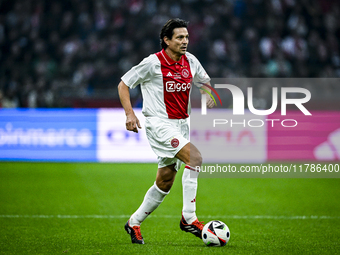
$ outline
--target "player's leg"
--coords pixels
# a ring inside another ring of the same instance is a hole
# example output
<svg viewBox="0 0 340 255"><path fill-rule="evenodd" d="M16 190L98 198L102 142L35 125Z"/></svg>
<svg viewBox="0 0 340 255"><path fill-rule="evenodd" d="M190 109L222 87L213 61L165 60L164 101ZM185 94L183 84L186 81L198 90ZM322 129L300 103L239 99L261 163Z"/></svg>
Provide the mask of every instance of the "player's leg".
<svg viewBox="0 0 340 255"><path fill-rule="evenodd" d="M177 172L175 168L175 164L171 164L173 165L166 166L158 169L156 179L156 184L158 188L164 192L169 192L174 182L176 175Z"/></svg>
<svg viewBox="0 0 340 255"><path fill-rule="evenodd" d="M200 153L196 147L191 143L189 143L180 150L176 156L178 158L186 164L183 173L182 177L183 195L183 209L182 214L187 223L191 223L197 219L195 211L196 211L196 202L197 186L197 182L198 172L195 171L197 166L201 166L202 162L202 158Z"/></svg>
<svg viewBox="0 0 340 255"><path fill-rule="evenodd" d="M175 121L166 120L155 117L145 118L145 127L148 140L153 150L158 157L158 169L156 181L152 187L147 192L141 205L133 215L132 215L127 224L128 232L131 236L132 242L134 242L131 228L138 229L138 236L140 236L140 225L151 212L155 210L169 192L174 181L177 171L180 166L180 161L175 156L188 142L189 130L186 123L182 124L187 127L185 128L180 125L180 121L175 120ZM184 137L181 132L182 130L186 130L186 136Z"/></svg>
<svg viewBox="0 0 340 255"><path fill-rule="evenodd" d="M143 201L139 208L133 213L128 221L125 226L126 231L130 234L132 243L136 243L143 244L144 242L143 238L140 231L140 226L143 221L159 206L169 192L171 188L175 178L177 172L175 169L175 164L167 166L158 169L155 183L152 185L146 193Z"/></svg>
<svg viewBox="0 0 340 255"><path fill-rule="evenodd" d="M193 144L189 142L176 154L176 158L177 158L184 162L185 164L194 168L197 166L201 167L202 163L202 157L200 152Z"/></svg>
<svg viewBox="0 0 340 255"><path fill-rule="evenodd" d="M184 231L189 232L201 238L201 232L203 228L203 224L198 221L196 214L196 204L197 184L198 172L196 171L196 167L201 167L202 162L202 158L200 153L198 149L192 144L188 143L177 153L176 157L182 161L186 164L185 168L183 172L182 180L183 192L183 203L182 218L180 224L180 228Z"/></svg>
<svg viewBox="0 0 340 255"><path fill-rule="evenodd" d="M174 164L169 166L166 166L158 169L156 178L156 182L153 184L147 192L141 205L135 213L133 213L130 219L130 225L140 225L147 217L150 214L155 210L164 199L169 192L171 188L175 178L177 172L174 168Z"/></svg>

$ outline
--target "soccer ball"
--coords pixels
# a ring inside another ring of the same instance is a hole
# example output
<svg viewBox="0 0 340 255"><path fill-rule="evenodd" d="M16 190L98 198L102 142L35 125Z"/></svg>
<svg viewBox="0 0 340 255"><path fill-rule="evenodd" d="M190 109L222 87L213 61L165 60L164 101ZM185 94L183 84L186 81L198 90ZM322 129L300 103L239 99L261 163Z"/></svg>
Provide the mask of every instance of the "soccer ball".
<svg viewBox="0 0 340 255"><path fill-rule="evenodd" d="M228 226L224 223L221 221L215 220L207 223L204 227L202 231L202 239L204 243L208 246L224 246L228 243L230 236L230 232Z"/></svg>

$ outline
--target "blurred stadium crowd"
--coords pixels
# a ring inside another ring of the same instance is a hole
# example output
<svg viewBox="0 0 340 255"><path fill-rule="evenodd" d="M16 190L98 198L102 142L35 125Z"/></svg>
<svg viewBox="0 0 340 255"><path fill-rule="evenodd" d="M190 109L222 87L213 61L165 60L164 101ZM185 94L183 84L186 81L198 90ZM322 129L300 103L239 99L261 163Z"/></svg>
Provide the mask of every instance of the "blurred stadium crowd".
<svg viewBox="0 0 340 255"><path fill-rule="evenodd" d="M189 51L197 56L211 77L340 77L340 2L336 0L226 0L222 1L204 0L125 0L2 0L0 4L0 106L5 107L76 107L76 99L84 99L104 101L109 100L113 106L119 105L118 97L116 88L123 73L150 54L160 50L158 34L162 26L169 18L179 17L189 21L190 44ZM320 89L319 96L326 95L335 96L340 94L340 85L335 85ZM140 96L139 88L131 91L132 98L137 102ZM79 106L92 106L84 104Z"/></svg>

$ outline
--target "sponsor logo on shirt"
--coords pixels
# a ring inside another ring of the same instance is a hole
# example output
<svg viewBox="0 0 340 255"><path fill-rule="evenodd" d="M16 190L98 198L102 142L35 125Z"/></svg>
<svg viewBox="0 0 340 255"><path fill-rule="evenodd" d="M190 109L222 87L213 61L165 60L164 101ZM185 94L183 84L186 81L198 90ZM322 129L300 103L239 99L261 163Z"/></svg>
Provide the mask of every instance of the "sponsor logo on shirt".
<svg viewBox="0 0 340 255"><path fill-rule="evenodd" d="M177 83L173 81L170 81L166 82L166 91L169 92L177 92L184 91L182 92L189 90L191 87L191 83Z"/></svg>

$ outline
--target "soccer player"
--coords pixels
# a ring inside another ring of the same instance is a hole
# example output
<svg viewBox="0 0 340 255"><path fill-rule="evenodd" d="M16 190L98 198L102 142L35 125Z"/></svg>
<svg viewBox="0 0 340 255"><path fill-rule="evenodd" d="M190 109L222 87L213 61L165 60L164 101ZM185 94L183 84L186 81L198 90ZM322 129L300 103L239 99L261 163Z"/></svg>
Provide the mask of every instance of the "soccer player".
<svg viewBox="0 0 340 255"><path fill-rule="evenodd" d="M140 225L161 203L169 193L174 181L177 172L184 161L185 165L182 177L183 195L183 202L182 217L180 221L181 230L191 233L200 238L204 224L198 221L196 214L197 173L196 168L202 165L202 158L198 149L189 142L189 134L188 119L190 112L190 92L193 84L200 87L204 84L209 84L210 79L197 58L187 51L189 36L187 29L187 22L180 19L170 19L162 28L160 36L162 50L145 58L142 62L130 69L121 79L118 89L120 99L126 114L126 129L137 133L141 127L140 123L133 110L131 104L129 90L140 84L143 100L143 113L146 118L145 125L147 138L153 150L158 157L158 170L155 182L146 193L143 201L139 208L132 214L125 226L125 230L130 234L132 243L144 244L144 240L141 234ZM214 103L207 93L207 107L212 108ZM208 87L203 85L205 90L210 91Z"/></svg>

